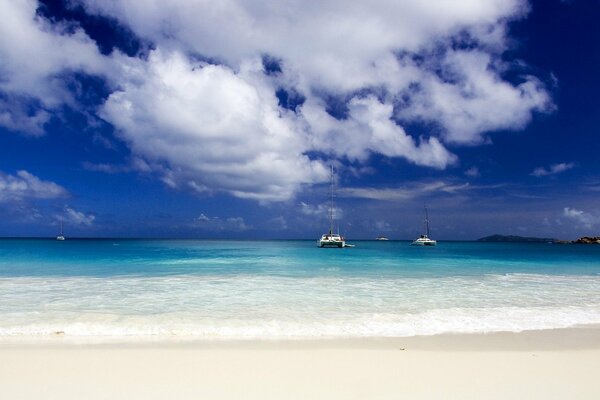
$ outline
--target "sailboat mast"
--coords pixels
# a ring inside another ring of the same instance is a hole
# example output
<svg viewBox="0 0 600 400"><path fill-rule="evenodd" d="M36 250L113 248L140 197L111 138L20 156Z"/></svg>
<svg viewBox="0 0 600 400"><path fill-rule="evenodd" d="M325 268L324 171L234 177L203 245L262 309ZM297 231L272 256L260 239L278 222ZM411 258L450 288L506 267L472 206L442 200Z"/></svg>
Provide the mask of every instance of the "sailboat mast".
<svg viewBox="0 0 600 400"><path fill-rule="evenodd" d="M61 219L60 224L60 234L62 237L63 233L63 222Z"/></svg>
<svg viewBox="0 0 600 400"><path fill-rule="evenodd" d="M426 234L428 238L429 236L429 224L428 215L428 211L426 206L424 206L425 210L425 216Z"/></svg>
<svg viewBox="0 0 600 400"><path fill-rule="evenodd" d="M331 194L330 215L330 228L329 233L331 234L333 233L333 229L334 209L334 179L333 172L334 174L333 165L331 165Z"/></svg>

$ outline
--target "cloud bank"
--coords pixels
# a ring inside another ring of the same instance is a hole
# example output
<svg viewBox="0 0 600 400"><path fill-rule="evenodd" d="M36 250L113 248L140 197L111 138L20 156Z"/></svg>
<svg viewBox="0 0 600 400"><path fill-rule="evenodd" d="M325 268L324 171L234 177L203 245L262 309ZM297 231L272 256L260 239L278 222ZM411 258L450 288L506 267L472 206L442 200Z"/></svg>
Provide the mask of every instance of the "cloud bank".
<svg viewBox="0 0 600 400"><path fill-rule="evenodd" d="M333 158L363 165L374 154L403 159L415 165L443 170L459 161L448 146L475 145L487 142L489 132L522 129L536 112L548 112L554 107L541 79L518 71L520 67L502 60L508 44L507 27L511 20L523 18L529 9L526 0L438 0L434 2L415 0L362 2L298 0L227 1L185 0L139 2L131 0L72 0L70 6L83 6L88 13L111 18L152 44L153 50L143 57L130 57L116 50L107 55L100 54L97 44L79 27L49 21L37 15L35 0L19 0L0 4L6 22L0 29L0 57L5 61L0 69L0 126L32 135L43 135L44 125L62 107L80 107L67 84L69 74L78 73L102 77L111 91L96 113L114 126L133 154L168 185L204 193L220 192L265 202L291 199L303 186L327 181L327 165ZM291 105L282 103L282 93L297 99ZM424 124L431 129L415 129L414 124ZM508 71L518 78L505 80ZM332 102L340 106L332 111Z"/></svg>

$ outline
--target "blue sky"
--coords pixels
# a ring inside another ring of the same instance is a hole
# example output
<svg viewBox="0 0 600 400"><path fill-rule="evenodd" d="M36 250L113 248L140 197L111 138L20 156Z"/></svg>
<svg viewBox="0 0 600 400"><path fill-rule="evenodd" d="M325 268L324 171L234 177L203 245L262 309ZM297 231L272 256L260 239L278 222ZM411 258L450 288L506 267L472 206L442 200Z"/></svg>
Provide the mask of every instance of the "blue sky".
<svg viewBox="0 0 600 400"><path fill-rule="evenodd" d="M336 225L349 238L372 238L380 235L407 240L421 233L423 203L429 206L433 237L441 239L472 239L495 233L565 238L597 234L600 227L599 124L600 57L599 2L547 0L381 1L372 2L272 0L250 2L148 1L142 6L134 0L0 1L0 224L0 236L53 236L62 219L69 237L315 238L327 229L329 165L336 169Z"/></svg>

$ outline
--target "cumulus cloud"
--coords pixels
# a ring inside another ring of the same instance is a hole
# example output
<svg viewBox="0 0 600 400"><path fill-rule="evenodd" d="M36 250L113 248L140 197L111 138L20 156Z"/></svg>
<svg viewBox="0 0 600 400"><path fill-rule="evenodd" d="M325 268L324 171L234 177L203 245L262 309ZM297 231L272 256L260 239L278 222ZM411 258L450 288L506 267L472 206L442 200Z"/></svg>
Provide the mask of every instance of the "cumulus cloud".
<svg viewBox="0 0 600 400"><path fill-rule="evenodd" d="M532 171L530 175L538 177L548 176L549 175L554 175L571 169L576 165L573 163L559 163L551 165L548 169L541 167L536 168Z"/></svg>
<svg viewBox="0 0 600 400"><path fill-rule="evenodd" d="M217 5L206 1L175 1L165 4L152 1L142 8L131 0L83 2L89 11L115 17L139 35L157 43L157 51L133 74L134 78L110 97L102 112L106 119L115 125L139 155L164 164L163 180L173 186L187 185L202 191L223 190L240 197L280 201L291 197L301 185L324 181L322 164L305 156L311 150L364 163L372 153L404 158L414 164L442 169L456 162L456 157L441 143L476 144L484 141L488 131L523 128L537 111L548 111L553 105L542 83L534 76L523 76L520 84L511 84L500 77L509 68L499 60L506 45L505 23L512 18L520 18L528 11L525 0L497 1L436 2L435 6L416 0L370 2L366 4L329 1L244 2L235 0ZM306 99L296 114L280 107L274 94L280 85L296 92ZM441 140L432 134L416 138L403 127L404 122L431 121L440 125ZM347 98L348 117L340 118L328 114L324 94ZM268 79L254 66L264 53L279 61L280 73ZM472 41L468 51L442 45L444 52L432 46L450 42L461 35ZM199 54L223 64L219 65L194 65L188 54ZM355 94L380 87L383 97Z"/></svg>
<svg viewBox="0 0 600 400"><path fill-rule="evenodd" d="M82 4L89 13L110 16L155 46L146 58L128 57L115 51L106 57L80 28L49 22L35 15L36 1L22 0L0 4L5 23L0 28L0 57L6 61L0 69L0 125L39 136L52 111L74 101L61 76L73 72L104 76L112 92L98 112L128 145L134 156L168 185L204 193L221 192L261 202L291 199L303 186L327 181L326 159L337 158L365 164L372 154L403 158L416 165L440 169L456 164L457 158L445 145L485 143L487 131L524 128L534 113L552 110L552 101L539 78L523 75L517 84L502 78L512 65L500 61L507 46L507 23L528 13L527 0L439 0L434 3L417 0L378 0L366 3L337 0L277 0L215 2L203 0L146 1L143 8L134 0L75 0L70 4ZM280 104L276 93L282 89L299 94L299 104L293 111ZM432 123L436 128L427 133L409 131L414 122ZM327 107L331 98L340 100L344 115L335 115ZM277 72L268 73L261 64L265 55L278 64ZM88 164L87 168L114 172L113 166ZM38 105L28 110L31 101Z"/></svg>
<svg viewBox="0 0 600 400"><path fill-rule="evenodd" d="M348 104L349 109L348 118L341 120L333 117L327 113L323 104L314 100L308 101L302 108L302 113L308 123L313 134L311 137L313 148L332 153L339 157L346 157L356 160L366 160L371 153L377 153L392 157L403 157L415 164L442 169L456 161L456 157L445 149L438 139L431 137L427 139L421 138L419 144L392 120L393 108L392 104L385 104L372 96L363 98L355 97Z"/></svg>
<svg viewBox="0 0 600 400"><path fill-rule="evenodd" d="M600 217L596 215L586 212L572 208L566 207L563 210L563 216L578 224L583 226L588 229L600 223Z"/></svg>
<svg viewBox="0 0 600 400"><path fill-rule="evenodd" d="M58 220L63 221L69 225L84 226L91 226L94 222L96 218L93 214L89 213L87 214L83 212L74 209L66 205L63 211L60 215L56 216Z"/></svg>
<svg viewBox="0 0 600 400"><path fill-rule="evenodd" d="M40 109L36 109L27 104L29 102L17 95L9 100L0 98L0 125L10 130L27 134L33 136L40 136L44 134L44 126L50 119L51 115L46 110Z"/></svg>
<svg viewBox="0 0 600 400"><path fill-rule="evenodd" d="M404 80L394 54L400 51L417 51L437 40L467 31L484 43L501 44L503 40L502 29L506 19L521 17L527 10L527 2L523 0L469 0L458 2L450 0L439 0L434 3L420 0L378 0L365 3L340 0L274 0L252 1L234 0L216 3L204 0L146 1L142 8L136 0L101 1L95 0L82 0L90 11L104 14L118 19L126 24L141 37L145 37L162 46L189 50L235 66L258 54L269 54L282 59L286 70L298 80L302 89L317 86L339 92L347 92L383 83L402 85Z"/></svg>
<svg viewBox="0 0 600 400"><path fill-rule="evenodd" d="M511 19L523 17L529 9L526 0L451 1L444 0L433 3L417 0L390 1L386 0L349 4L343 0L317 1L290 0L282 2L274 0L251 2L233 0L219 6L207 1L174 1L164 4L155 0L141 8L134 0L106 1L86 1L89 10L109 15L129 25L138 35L149 38L163 47L182 49L224 61L235 68L256 55L269 54L281 60L284 79L308 97L316 90L342 94L373 87L383 87L395 96L411 100L402 104L397 113L399 118L432 120L440 123L447 141L472 144L482 142L482 132L504 129L521 129L531 118L532 112L552 109L551 101L541 82L533 76L523 76L520 84L514 85L502 79L501 75L508 67L497 57L506 47L506 23ZM461 35L471 41L471 50L452 50L449 43ZM441 51L437 46L441 43L451 50Z"/></svg>
<svg viewBox="0 0 600 400"><path fill-rule="evenodd" d="M165 176L173 186L185 186L198 190L224 190L239 197L263 200L282 200L290 198L301 185L325 180L328 172L321 162L310 160L306 155L308 139L296 126L295 114L279 108L274 92L262 73L262 63L250 62L237 72L225 66L194 64L181 53L165 54L160 51L153 51L147 63L139 63L139 69L131 72L132 76L144 76L143 80L132 80L124 84L121 90L110 95L102 111L102 116L117 127L122 138L129 143L134 153L161 165L167 170Z"/></svg>
<svg viewBox="0 0 600 400"><path fill-rule="evenodd" d="M452 143L473 145L486 141L485 133L492 131L523 129L531 119L534 112L544 112L552 110L554 106L548 93L539 79L533 76L524 76L520 84L514 85L501 79L502 66L494 65L498 62L491 54L478 50L447 50L440 61L435 59L430 64L420 67L416 84L403 90L403 99L396 115L403 120L420 120L436 122L440 125L445 140Z"/></svg>
<svg viewBox="0 0 600 400"><path fill-rule="evenodd" d="M57 110L62 104L68 103L73 104L73 97L65 83L64 74L79 72L94 74L104 73L109 70L109 59L101 56L95 43L79 28L68 27L59 23L53 24L37 15L36 10L39 5L35 0L0 1L0 14L3 20L0 29L0 93L4 95L0 102L0 125L9 129L35 135L43 134L43 126L49 119L49 112Z"/></svg>
<svg viewBox="0 0 600 400"><path fill-rule="evenodd" d="M24 170L20 170L14 175L5 174L0 172L0 202L13 201L20 201L26 199L55 199L68 197L69 193L65 188L51 181L45 181Z"/></svg>

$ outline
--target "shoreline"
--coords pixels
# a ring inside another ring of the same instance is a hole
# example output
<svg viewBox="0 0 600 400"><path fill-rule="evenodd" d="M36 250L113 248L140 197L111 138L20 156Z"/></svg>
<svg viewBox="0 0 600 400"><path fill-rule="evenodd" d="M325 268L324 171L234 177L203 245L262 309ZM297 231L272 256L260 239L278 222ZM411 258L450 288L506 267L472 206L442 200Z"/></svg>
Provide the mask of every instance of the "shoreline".
<svg viewBox="0 0 600 400"><path fill-rule="evenodd" d="M517 398L540 399L600 399L600 387L597 383L597 372L600 368L600 326L586 327L515 333L440 335L419 337L281 341L222 341L101 344L33 343L0 343L0 397L15 399L162 399L167 398L264 399L448 399L496 399Z"/></svg>
<svg viewBox="0 0 600 400"><path fill-rule="evenodd" d="M252 338L236 339L238 338L158 337L143 336L137 337L94 337L57 335L53 336L12 336L0 338L0 350L12 348L63 348L149 348L242 349L321 349L369 349L390 350L400 347L404 349L432 351L531 351L551 351L600 349L600 323L573 327L512 332L506 331L482 333L446 333L430 335L420 335L401 337L330 337Z"/></svg>

